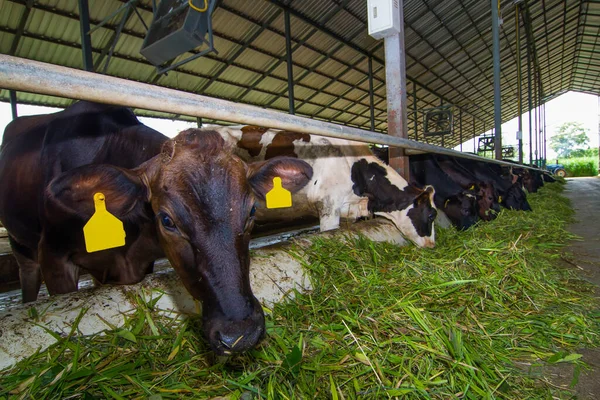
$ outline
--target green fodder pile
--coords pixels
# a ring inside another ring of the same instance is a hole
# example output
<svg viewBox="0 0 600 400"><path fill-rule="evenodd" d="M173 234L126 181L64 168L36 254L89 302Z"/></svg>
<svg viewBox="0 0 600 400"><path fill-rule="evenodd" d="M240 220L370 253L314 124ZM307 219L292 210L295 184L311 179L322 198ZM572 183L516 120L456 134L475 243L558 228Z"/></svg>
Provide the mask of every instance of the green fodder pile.
<svg viewBox="0 0 600 400"><path fill-rule="evenodd" d="M257 349L224 362L212 363L209 351L200 336L198 318L189 318L182 323L156 313L156 299L140 293L138 310L126 317L126 325L89 337L70 335L63 337L47 351L41 352L0 374L0 398L123 399L211 398L328 399L384 398L421 399L523 399L566 398L570 395L542 378L528 374L528 366L543 363L575 363L578 372L583 366L576 348L599 346L600 321L591 285L581 280L575 272L558 264L563 243L573 237L564 229L574 215L567 200L560 195L562 184L556 182L529 196L534 213L503 211L496 220L463 232L439 229L436 249L393 246L356 238L345 241L316 239L310 248L296 250L315 286L311 293L296 293L296 298L267 311L267 337Z"/></svg>

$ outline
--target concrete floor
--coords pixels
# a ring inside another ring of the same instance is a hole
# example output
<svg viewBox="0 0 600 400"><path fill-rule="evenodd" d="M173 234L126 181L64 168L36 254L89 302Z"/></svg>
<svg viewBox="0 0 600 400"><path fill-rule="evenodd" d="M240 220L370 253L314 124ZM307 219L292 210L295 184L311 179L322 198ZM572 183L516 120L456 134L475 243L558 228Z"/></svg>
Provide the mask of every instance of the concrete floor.
<svg viewBox="0 0 600 400"><path fill-rule="evenodd" d="M588 178L568 178L565 194L571 201L576 213L576 222L569 227L571 232L583 238L572 242L567 250L573 253L576 265L569 266L581 269L583 276L597 286L596 294L600 299L600 177L590 177ZM592 368L582 372L579 378L579 383L575 386L576 398L585 400L600 399L600 348L594 349L581 349L577 352L583 355L583 360ZM573 367L569 365L557 365L550 367L546 367L544 374L552 383L564 387L568 387L573 377Z"/></svg>

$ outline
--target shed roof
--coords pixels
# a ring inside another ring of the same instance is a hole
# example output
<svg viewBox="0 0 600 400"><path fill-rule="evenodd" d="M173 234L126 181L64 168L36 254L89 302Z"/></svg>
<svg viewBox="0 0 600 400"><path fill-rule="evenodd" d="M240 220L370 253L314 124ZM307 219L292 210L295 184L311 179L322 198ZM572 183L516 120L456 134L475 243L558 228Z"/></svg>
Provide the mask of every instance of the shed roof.
<svg viewBox="0 0 600 400"><path fill-rule="evenodd" d="M291 13L291 27L295 105L297 114L370 130L369 57L372 61L375 130L385 132L387 128L384 45L367 34L367 2L363 0L220 0L212 18L217 54L209 54L161 75L139 52L152 16L152 0L137 0L135 12L122 11L113 16L128 0L93 1L89 2L91 28L112 15L108 22L91 34L95 71L106 74L253 105L287 111L288 99L284 12ZM404 0L409 138L423 140L423 112L411 112L451 104L455 113L454 134L445 138L445 145L450 147L481 133L493 126L493 87L491 19L490 2L479 0ZM507 121L517 116L519 96L527 109L527 45L531 45L532 74L539 74L541 99L549 99L570 90L600 94L600 53L597 46L600 33L600 0L502 0L500 6L503 23L500 29L502 120ZM81 45L78 2L74 0L0 0L0 53L82 69ZM71 100L27 93L18 93L19 103L66 107ZM517 92L516 3L520 3L521 59L523 70L523 89L520 96ZM189 117L138 110L138 114L193 120ZM0 89L0 101L9 101L9 91ZM429 143L440 144L441 137L428 138ZM116 33L122 20L124 24L120 36Z"/></svg>

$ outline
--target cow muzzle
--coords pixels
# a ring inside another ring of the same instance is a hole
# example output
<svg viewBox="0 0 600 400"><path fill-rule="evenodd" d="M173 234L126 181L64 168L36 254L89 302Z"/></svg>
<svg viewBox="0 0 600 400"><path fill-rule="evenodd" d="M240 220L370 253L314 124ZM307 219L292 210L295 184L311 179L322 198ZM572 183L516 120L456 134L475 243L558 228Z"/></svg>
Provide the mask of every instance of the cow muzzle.
<svg viewBox="0 0 600 400"><path fill-rule="evenodd" d="M246 318L239 320L231 319L226 316L212 316L205 318L203 323L205 335L212 350L218 356L227 356L247 351L256 346L265 334L265 325L264 314L261 306L257 299L253 297L252 309L250 313Z"/></svg>

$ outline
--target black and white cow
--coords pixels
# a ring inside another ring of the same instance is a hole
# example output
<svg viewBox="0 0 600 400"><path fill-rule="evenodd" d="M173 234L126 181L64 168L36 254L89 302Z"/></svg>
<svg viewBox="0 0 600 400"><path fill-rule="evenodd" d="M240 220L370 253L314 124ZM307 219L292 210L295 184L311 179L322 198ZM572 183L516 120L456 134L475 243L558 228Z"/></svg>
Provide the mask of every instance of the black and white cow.
<svg viewBox="0 0 600 400"><path fill-rule="evenodd" d="M472 190L466 189L454 181L440 166L432 154L410 155L410 181L420 185L432 185L435 189L435 196L434 198L436 206L445 213L454 226L461 230L469 228L477 222L479 218L476 193Z"/></svg>
<svg viewBox="0 0 600 400"><path fill-rule="evenodd" d="M256 214L257 221L274 221L289 220L305 216L317 216L320 220L320 229L324 231L339 228L341 218L353 220L374 214L392 221L403 236L421 247L434 247L434 223L437 213L433 200L434 190L430 185L421 189L408 183L396 172L372 154L368 146L362 143L301 133L284 131L253 126L225 127L217 129L224 139L234 147L237 154L247 162L258 162L283 156L298 158L308 163L313 168L313 176L309 183L294 196L294 206L290 209L270 209L259 207Z"/></svg>

